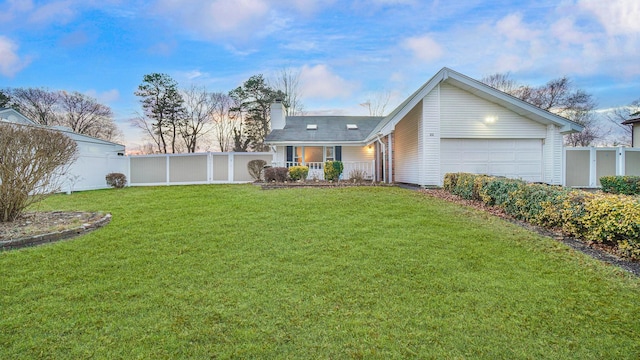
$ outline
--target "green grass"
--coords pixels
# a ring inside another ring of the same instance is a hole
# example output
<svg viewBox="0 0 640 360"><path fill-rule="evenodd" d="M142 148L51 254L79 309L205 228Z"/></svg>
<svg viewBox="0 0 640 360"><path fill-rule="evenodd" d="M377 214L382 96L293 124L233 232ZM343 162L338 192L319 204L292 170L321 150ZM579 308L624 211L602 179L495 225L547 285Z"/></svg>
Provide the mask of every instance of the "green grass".
<svg viewBox="0 0 640 360"><path fill-rule="evenodd" d="M173 358L342 358L619 359L640 357L640 281L632 276L502 220L474 210L427 197L416 192L394 188L294 189L262 191L252 185L137 188L86 192L50 197L40 209L107 211L114 215L110 225L80 238L39 247L0 253L0 359Z"/></svg>

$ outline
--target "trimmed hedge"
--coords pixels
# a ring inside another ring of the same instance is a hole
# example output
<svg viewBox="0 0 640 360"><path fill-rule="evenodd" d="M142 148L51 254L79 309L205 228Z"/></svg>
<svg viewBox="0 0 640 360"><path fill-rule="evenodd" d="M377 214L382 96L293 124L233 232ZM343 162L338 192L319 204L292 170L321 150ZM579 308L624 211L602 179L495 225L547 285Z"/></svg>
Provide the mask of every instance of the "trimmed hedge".
<svg viewBox="0 0 640 360"><path fill-rule="evenodd" d="M283 182L288 179L289 169L285 167L270 167L264 169L264 177L266 182Z"/></svg>
<svg viewBox="0 0 640 360"><path fill-rule="evenodd" d="M640 198L625 195L601 193L593 193L542 184L533 184L518 180L463 173L450 173L445 175L444 189L465 199L480 201L488 205L499 206L508 214L518 219L549 228L561 229L565 234L576 237L585 241L603 243L615 246L621 256L640 260Z"/></svg>
<svg viewBox="0 0 640 360"><path fill-rule="evenodd" d="M636 195L640 195L640 176L605 176L600 178L601 187L604 192L616 194Z"/></svg>
<svg viewBox="0 0 640 360"><path fill-rule="evenodd" d="M332 181L338 181L344 169L343 163L340 161L326 161L324 164L324 174L325 180Z"/></svg>
<svg viewBox="0 0 640 360"><path fill-rule="evenodd" d="M289 169L289 176L293 181L302 180L302 181L306 180L307 176L308 176L309 170L308 166L291 166Z"/></svg>

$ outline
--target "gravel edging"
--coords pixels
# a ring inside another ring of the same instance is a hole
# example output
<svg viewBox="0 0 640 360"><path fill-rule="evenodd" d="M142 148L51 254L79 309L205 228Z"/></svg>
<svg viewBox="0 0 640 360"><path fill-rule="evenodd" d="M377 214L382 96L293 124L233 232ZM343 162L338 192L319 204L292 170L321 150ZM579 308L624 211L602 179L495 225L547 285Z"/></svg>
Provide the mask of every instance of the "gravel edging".
<svg viewBox="0 0 640 360"><path fill-rule="evenodd" d="M101 218L91 223L86 223L78 227L62 231L36 235L2 241L0 241L0 251L5 250L15 249L38 245L70 239L97 229L108 224L111 220L111 214L107 213Z"/></svg>

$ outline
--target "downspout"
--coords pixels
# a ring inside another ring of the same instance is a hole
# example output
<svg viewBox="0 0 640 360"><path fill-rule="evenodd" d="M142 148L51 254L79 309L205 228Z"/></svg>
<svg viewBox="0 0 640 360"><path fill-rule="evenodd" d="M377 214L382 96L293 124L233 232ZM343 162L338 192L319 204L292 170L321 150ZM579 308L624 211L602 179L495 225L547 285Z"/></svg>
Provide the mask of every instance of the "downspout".
<svg viewBox="0 0 640 360"><path fill-rule="evenodd" d="M388 147L389 147L388 152L389 162L388 160L389 165L388 174L389 183L393 183L393 150L392 133L389 133L388 138Z"/></svg>
<svg viewBox="0 0 640 360"><path fill-rule="evenodd" d="M381 157L381 168L383 172L384 176L383 182L387 183L386 178L387 173L388 172L384 171L385 166L386 148L385 144L381 141L380 137L380 133L376 134L376 140L377 140L381 147L382 156Z"/></svg>

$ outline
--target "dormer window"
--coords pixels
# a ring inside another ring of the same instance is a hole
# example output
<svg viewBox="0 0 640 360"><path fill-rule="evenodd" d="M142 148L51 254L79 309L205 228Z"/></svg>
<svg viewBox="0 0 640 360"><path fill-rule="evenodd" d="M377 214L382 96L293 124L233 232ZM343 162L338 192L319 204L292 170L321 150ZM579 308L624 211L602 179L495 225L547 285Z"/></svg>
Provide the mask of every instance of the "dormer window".
<svg viewBox="0 0 640 360"><path fill-rule="evenodd" d="M317 124L307 124L306 129L309 130L317 130L318 127Z"/></svg>
<svg viewBox="0 0 640 360"><path fill-rule="evenodd" d="M348 130L357 130L358 128L357 124L348 124L346 125L347 129Z"/></svg>

